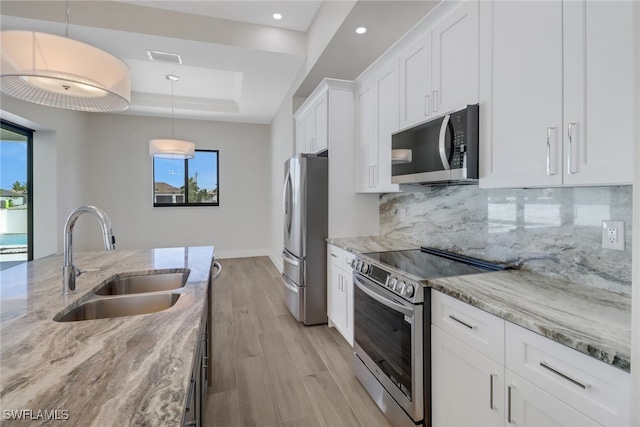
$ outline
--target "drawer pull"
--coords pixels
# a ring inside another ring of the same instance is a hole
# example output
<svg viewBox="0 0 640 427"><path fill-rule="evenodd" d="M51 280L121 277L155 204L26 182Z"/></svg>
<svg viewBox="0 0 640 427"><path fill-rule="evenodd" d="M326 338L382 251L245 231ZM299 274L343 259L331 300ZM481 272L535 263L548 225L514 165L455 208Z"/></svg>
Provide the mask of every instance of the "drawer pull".
<svg viewBox="0 0 640 427"><path fill-rule="evenodd" d="M508 416L507 418L508 424L512 424L512 389L516 387L514 386L508 386Z"/></svg>
<svg viewBox="0 0 640 427"><path fill-rule="evenodd" d="M548 365L546 361L543 361L539 363L542 367L554 373L572 383L583 389L589 388L591 384L584 384L559 371L556 369Z"/></svg>
<svg viewBox="0 0 640 427"><path fill-rule="evenodd" d="M490 378L490 409L492 410L496 409L494 407L494 379L495 375L491 373Z"/></svg>
<svg viewBox="0 0 640 427"><path fill-rule="evenodd" d="M473 326L459 319L452 315L449 315L448 317L453 320L461 324L470 329L475 329L475 326Z"/></svg>

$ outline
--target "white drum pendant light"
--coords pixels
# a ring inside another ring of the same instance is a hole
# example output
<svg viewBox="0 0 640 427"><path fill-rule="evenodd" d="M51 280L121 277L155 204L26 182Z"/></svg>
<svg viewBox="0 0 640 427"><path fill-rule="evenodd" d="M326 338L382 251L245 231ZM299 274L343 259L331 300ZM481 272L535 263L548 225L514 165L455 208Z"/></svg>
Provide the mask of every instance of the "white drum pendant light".
<svg viewBox="0 0 640 427"><path fill-rule="evenodd" d="M1 91L6 94L25 101L47 106L72 110L92 112L109 112L126 110L130 104L130 70L122 60L100 49L67 37L69 9L67 4L67 17L65 37L38 32L9 30L0 32L0 48L1 56L0 73Z"/></svg>
<svg viewBox="0 0 640 427"><path fill-rule="evenodd" d="M149 141L149 153L151 157L165 158L170 159L190 159L195 157L195 144L188 141L174 139L174 107L173 103L174 93L174 82L180 79L174 75L167 75L166 79L171 80L171 139L153 139Z"/></svg>

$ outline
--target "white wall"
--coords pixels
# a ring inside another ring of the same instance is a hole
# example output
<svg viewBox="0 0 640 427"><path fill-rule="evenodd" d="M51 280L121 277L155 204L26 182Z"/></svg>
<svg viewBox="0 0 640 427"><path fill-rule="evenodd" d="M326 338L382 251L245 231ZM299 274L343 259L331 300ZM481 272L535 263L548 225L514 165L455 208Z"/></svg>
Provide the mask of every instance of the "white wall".
<svg viewBox="0 0 640 427"><path fill-rule="evenodd" d="M171 132L170 119L112 114L91 114L88 118L88 127L92 136L86 143L87 148L83 173L86 189L85 199L87 204L92 204L104 210L109 215L117 241L116 249L181 246L214 245L217 258L263 255L267 254L268 197L270 177L269 130L268 125L259 125L193 120L175 120L175 137L195 142L197 149L218 149L220 154L219 169L220 207L152 207L152 160L148 154L148 142L150 138L169 137ZM102 241L97 222L93 217L85 215L78 220L73 242L77 249L102 250Z"/></svg>
<svg viewBox="0 0 640 427"><path fill-rule="evenodd" d="M36 259L53 254L62 250L62 230L67 214L75 207L84 203L82 198L84 183L81 173L87 136L86 120L87 114L41 106L17 100L7 96L0 96L2 108L0 112L3 119L34 130L33 152L34 184L34 258Z"/></svg>

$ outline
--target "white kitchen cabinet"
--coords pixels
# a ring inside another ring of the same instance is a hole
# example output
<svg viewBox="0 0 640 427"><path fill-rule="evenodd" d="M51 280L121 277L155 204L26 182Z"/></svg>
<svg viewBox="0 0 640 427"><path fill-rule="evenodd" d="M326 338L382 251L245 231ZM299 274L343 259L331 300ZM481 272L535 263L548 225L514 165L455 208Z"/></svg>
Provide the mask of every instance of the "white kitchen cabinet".
<svg viewBox="0 0 640 427"><path fill-rule="evenodd" d="M618 369L526 329L520 327L441 293L432 290L432 414L434 427L480 425L565 426L630 425L630 375ZM504 352L502 356L495 354L496 347Z"/></svg>
<svg viewBox="0 0 640 427"><path fill-rule="evenodd" d="M633 2L580 2L554 0L545 2L527 1L516 2L488 1L480 3L480 50L482 58L480 68L481 187L539 187L569 185L600 185L623 184L632 182L633 100L633 44Z"/></svg>
<svg viewBox="0 0 640 427"><path fill-rule="evenodd" d="M391 134L398 130L398 67L397 58L392 58L371 80L359 82L356 94L357 148L356 165L357 176L356 183L356 191L364 193L378 193L399 191L399 185L391 183Z"/></svg>
<svg viewBox="0 0 640 427"><path fill-rule="evenodd" d="M378 235L380 226L379 215L379 201L376 194L356 194L354 190L356 177L354 167L356 158L354 84L350 81L331 79L324 79L309 96L294 114L296 141L296 149L298 153L316 152L326 148L329 157L328 170L328 238L334 238L370 235ZM312 123L316 142L307 137L307 128L311 129Z"/></svg>
<svg viewBox="0 0 640 427"><path fill-rule="evenodd" d="M335 327L347 341L353 347L353 295L352 272L351 268L348 264L349 260L354 257L348 255L349 253L339 248L332 245L327 245L327 257L328 261L327 268L327 275L328 279L327 288L327 312L329 319L329 325Z"/></svg>
<svg viewBox="0 0 640 427"><path fill-rule="evenodd" d="M478 1L469 1L463 3L457 8L449 12L432 26L412 44L405 48L400 54L399 67L400 81L400 110L399 127L404 128L414 125L428 119L478 102Z"/></svg>
<svg viewBox="0 0 640 427"><path fill-rule="evenodd" d="M502 426L504 422L504 367L464 343L433 324L432 329L432 418L434 426Z"/></svg>
<svg viewBox="0 0 640 427"><path fill-rule="evenodd" d="M432 33L430 31L400 53L399 61L400 83L399 104L400 108L399 127L405 128L421 122L431 117L432 113L432 66Z"/></svg>
<svg viewBox="0 0 640 427"><path fill-rule="evenodd" d="M297 153L317 153L328 148L328 92L323 92L316 97L309 105L299 111L294 115L296 131L296 147Z"/></svg>
<svg viewBox="0 0 640 427"><path fill-rule="evenodd" d="M555 426L573 426L588 427L601 425L593 420L515 374L506 369L506 381L507 385L505 405L507 409L505 426L514 425L526 427Z"/></svg>

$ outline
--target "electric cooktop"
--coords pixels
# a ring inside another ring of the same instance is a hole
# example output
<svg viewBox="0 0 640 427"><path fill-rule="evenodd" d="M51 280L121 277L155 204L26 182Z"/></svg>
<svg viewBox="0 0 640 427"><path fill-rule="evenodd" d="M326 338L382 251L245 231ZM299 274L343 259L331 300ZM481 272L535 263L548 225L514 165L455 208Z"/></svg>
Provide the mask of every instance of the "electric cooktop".
<svg viewBox="0 0 640 427"><path fill-rule="evenodd" d="M506 265L497 264L475 258L465 256L427 247L420 248L422 249L365 253L364 255L377 261L382 264L387 265L424 280L480 273L490 271L499 271L509 269Z"/></svg>

